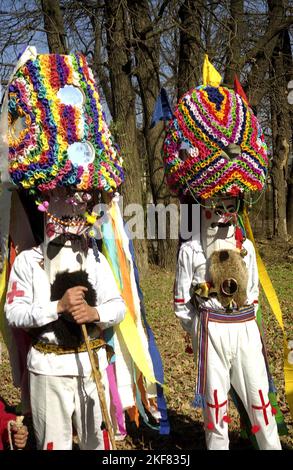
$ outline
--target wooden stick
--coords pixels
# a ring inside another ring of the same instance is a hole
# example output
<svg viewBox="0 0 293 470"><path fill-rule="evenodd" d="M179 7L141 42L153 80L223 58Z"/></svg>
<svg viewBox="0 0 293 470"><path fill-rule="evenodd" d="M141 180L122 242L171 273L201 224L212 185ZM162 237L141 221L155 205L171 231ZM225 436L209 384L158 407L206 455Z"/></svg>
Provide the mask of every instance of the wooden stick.
<svg viewBox="0 0 293 470"><path fill-rule="evenodd" d="M111 421L109 416L103 384L102 383L100 369L96 366L93 352L91 348L86 326L85 323L81 325L83 335L90 361L98 394L99 397L102 414L103 419L105 423L109 436L111 444L113 450L116 450L116 445Z"/></svg>

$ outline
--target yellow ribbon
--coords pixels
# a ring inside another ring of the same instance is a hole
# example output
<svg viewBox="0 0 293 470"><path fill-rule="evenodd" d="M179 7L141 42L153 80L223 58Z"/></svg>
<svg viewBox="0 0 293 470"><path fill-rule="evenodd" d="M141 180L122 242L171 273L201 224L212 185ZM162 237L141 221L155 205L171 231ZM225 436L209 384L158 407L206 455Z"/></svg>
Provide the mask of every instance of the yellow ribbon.
<svg viewBox="0 0 293 470"><path fill-rule="evenodd" d="M222 80L222 78L218 71L216 70L209 60L207 54L205 54L203 66L203 85L205 86L209 85L215 87L219 87Z"/></svg>
<svg viewBox="0 0 293 470"><path fill-rule="evenodd" d="M116 328L119 329L121 333L127 348L133 360L137 367L143 375L149 382L153 383L157 382L151 370L144 350L144 346L139 335L138 329L127 307L125 318Z"/></svg>
<svg viewBox="0 0 293 470"><path fill-rule="evenodd" d="M0 330L4 339L5 342L7 342L7 332L5 327L4 318L4 306L6 298L6 294L7 284L6 280L7 276L8 261L6 258L3 262L3 267L2 271L0 275Z"/></svg>
<svg viewBox="0 0 293 470"><path fill-rule="evenodd" d="M288 358L289 350L282 316L282 312L280 306L277 295L271 281L257 248L255 242L247 212L245 210L244 215L244 223L247 235L254 245L255 250L260 282L270 306L283 332L284 350L284 368L285 388L285 392L292 418L293 416L293 365L288 362Z"/></svg>

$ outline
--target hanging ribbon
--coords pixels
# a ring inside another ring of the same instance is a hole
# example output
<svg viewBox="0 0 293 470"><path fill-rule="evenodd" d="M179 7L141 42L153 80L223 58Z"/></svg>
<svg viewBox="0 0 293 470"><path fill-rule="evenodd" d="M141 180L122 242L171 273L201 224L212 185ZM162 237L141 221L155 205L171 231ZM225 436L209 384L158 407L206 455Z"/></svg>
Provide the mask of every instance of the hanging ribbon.
<svg viewBox="0 0 293 470"><path fill-rule="evenodd" d="M159 120L163 121L167 121L172 119L173 117L172 109L171 108L166 90L162 88L158 97L156 101L154 110L150 126L150 130L151 129L156 125Z"/></svg>
<svg viewBox="0 0 293 470"><path fill-rule="evenodd" d="M123 410L123 409L118 391L117 386L115 375L115 365L110 363L106 370L107 374L112 402L113 405L115 410L115 414L119 431L122 435L127 435L126 430L124 425Z"/></svg>
<svg viewBox="0 0 293 470"><path fill-rule="evenodd" d="M137 370L134 364L133 369L134 375L133 373L134 382L136 393L136 405L141 416L145 424L152 429L157 431L158 430L158 426L150 424L149 419L145 411L144 405L143 402L142 395L137 379Z"/></svg>
<svg viewBox="0 0 293 470"><path fill-rule="evenodd" d="M156 383L156 379L150 365L145 353L145 349L140 336L138 328L136 324L136 317L134 303L131 288L131 283L129 277L129 265L123 249L123 239L119 229L120 225L119 220L120 215L118 204L113 200L109 212L109 220L104 223L101 228L103 236L103 240L105 248L104 253L112 268L114 266L114 273L116 281L126 305L126 312L124 320L118 325L115 328L121 332L123 339L130 354L138 369L150 383ZM107 234L110 238L107 240Z"/></svg>
<svg viewBox="0 0 293 470"><path fill-rule="evenodd" d="M138 293L140 300L141 314L143 319L147 334L148 338L149 350L153 365L155 376L158 382L160 382L156 384L157 390L157 405L161 416L160 420L160 435L168 435L170 432L170 425L168 419L167 411L167 407L164 395L163 389L159 383L163 384L164 382L164 371L162 362L160 354L156 344L155 338L153 334L152 330L147 321L144 303L143 293L142 293L139 282L139 276L137 266L135 261L135 257L133 243L129 237L129 249L132 257L135 277Z"/></svg>
<svg viewBox="0 0 293 470"><path fill-rule="evenodd" d="M244 223L248 237L253 243L255 250L260 282L270 306L283 332L284 352L284 368L285 388L285 392L292 418L293 416L293 365L288 362L288 358L289 350L286 337L280 305L275 290L256 246L255 241L250 224L247 212L246 210L244 213Z"/></svg>
<svg viewBox="0 0 293 470"><path fill-rule="evenodd" d="M6 344L8 340L4 320L4 306L6 298L7 282L7 281L8 259L4 259L3 264L2 271L0 275L0 330L3 336L5 342Z"/></svg>

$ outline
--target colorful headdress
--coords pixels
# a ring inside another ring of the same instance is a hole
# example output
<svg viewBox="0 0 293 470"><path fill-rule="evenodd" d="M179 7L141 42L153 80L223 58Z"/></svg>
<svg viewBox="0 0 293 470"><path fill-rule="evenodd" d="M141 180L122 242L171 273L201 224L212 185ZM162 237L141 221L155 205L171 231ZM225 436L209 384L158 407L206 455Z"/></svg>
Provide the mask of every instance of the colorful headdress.
<svg viewBox="0 0 293 470"><path fill-rule="evenodd" d="M195 88L187 92L180 100L174 112L174 118L169 124L164 144L164 154L165 170L168 184L173 191L179 195L191 191L195 197L205 199L224 193L235 195L250 191L261 191L265 183L268 165L267 148L261 128L256 117L246 103L239 94L223 86L212 86L208 85Z"/></svg>
<svg viewBox="0 0 293 470"><path fill-rule="evenodd" d="M111 192L116 190L123 181L122 159L117 148L113 144L109 130L104 118L99 96L93 75L82 55L74 54L70 55L40 54L24 63L17 71L9 86L8 95L9 174L14 184L25 189L43 191L51 190L58 186L75 188L82 190L96 189Z"/></svg>

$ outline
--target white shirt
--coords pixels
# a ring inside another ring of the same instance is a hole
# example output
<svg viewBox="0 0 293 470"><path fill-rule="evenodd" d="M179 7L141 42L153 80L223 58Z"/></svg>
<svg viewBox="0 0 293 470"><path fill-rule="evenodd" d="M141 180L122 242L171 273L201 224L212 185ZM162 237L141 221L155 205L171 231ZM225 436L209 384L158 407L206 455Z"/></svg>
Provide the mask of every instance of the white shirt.
<svg viewBox="0 0 293 470"><path fill-rule="evenodd" d="M29 329L45 325L58 319L57 306L58 301L51 301L50 284L47 275L39 263L44 259L40 246L20 253L16 258L12 267L9 280L5 308L6 317L9 325L13 327ZM90 249L87 256L85 269L88 274L88 278L96 291L97 299L96 308L99 314L100 320L96 324L102 329L108 328L122 321L125 314L125 305L120 294L110 267L105 257L100 253L100 263L95 260L92 250ZM88 352L58 355L53 353L44 354L31 346L27 359L28 370L37 374L61 376L67 375L76 376L87 376L92 373ZM105 369L108 365L105 349L101 348L98 352L100 370ZM43 333L42 337L53 343L58 344L55 334L51 332Z"/></svg>
<svg viewBox="0 0 293 470"><path fill-rule="evenodd" d="M192 240L182 244L179 253L176 272L174 291L174 306L175 314L180 320L181 324L185 331L191 333L192 329L192 325L196 312L195 308L191 302L192 290L192 285L203 283L208 281L206 271L206 258L199 240ZM247 254L244 258L248 271L247 298L247 305L257 303L259 294L258 281L258 273L255 252L252 242L246 238L243 244L243 248L247 249ZM217 298L213 297L206 299L197 296L198 303L209 308L223 309L223 307Z"/></svg>

